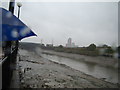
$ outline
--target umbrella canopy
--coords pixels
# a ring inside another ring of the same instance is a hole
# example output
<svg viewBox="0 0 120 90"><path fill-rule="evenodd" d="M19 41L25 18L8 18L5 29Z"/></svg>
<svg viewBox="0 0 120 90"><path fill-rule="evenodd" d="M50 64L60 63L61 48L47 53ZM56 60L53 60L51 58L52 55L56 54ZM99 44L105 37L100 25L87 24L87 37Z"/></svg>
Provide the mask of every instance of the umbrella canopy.
<svg viewBox="0 0 120 90"><path fill-rule="evenodd" d="M0 9L0 41L11 41L20 40L27 37L34 36L38 36L28 27L20 20L14 15L9 11L5 9L1 8Z"/></svg>

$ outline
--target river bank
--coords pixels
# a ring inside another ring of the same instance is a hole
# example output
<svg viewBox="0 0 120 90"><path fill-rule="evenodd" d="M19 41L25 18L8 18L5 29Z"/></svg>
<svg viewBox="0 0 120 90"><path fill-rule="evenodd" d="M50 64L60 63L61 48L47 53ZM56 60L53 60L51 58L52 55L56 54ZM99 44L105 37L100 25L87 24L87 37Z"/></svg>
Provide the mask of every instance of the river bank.
<svg viewBox="0 0 120 90"><path fill-rule="evenodd" d="M118 87L117 84L113 84L105 81L101 79L98 79L84 73L74 69L70 68L70 67L63 64L56 63L42 57L41 56L39 53L39 55L34 52L31 52L26 50L20 49L19 53L20 55L20 59L19 63L20 69L19 73L20 77L20 88L116 88ZM36 50L38 51L38 49Z"/></svg>

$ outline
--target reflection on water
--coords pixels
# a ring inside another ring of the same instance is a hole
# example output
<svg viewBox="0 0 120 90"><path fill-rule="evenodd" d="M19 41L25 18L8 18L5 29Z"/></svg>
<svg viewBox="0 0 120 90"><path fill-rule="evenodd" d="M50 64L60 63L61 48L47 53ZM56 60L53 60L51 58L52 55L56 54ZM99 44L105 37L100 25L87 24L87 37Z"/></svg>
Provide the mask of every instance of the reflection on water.
<svg viewBox="0 0 120 90"><path fill-rule="evenodd" d="M106 67L100 66L94 63L83 62L76 60L74 60L72 59L59 56L44 54L42 54L43 57L55 62L57 62L63 64L64 64L73 68L77 70L81 71L85 73L93 76L99 78L103 78L107 81L114 83L117 83L118 81L118 70L116 69Z"/></svg>
<svg viewBox="0 0 120 90"><path fill-rule="evenodd" d="M94 69L96 65L97 64L91 63L86 62L86 64L85 62L87 69L88 67L88 71L93 72L94 72Z"/></svg>

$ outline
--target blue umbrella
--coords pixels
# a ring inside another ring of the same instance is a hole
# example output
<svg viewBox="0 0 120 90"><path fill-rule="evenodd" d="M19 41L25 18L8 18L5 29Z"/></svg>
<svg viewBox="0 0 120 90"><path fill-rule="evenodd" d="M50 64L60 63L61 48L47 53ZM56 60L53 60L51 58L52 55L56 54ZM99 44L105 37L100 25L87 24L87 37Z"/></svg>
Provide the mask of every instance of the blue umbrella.
<svg viewBox="0 0 120 90"><path fill-rule="evenodd" d="M14 15L9 11L5 9L1 8L0 9L0 41L11 41L20 40L27 37L34 36L38 36L28 27L20 20Z"/></svg>

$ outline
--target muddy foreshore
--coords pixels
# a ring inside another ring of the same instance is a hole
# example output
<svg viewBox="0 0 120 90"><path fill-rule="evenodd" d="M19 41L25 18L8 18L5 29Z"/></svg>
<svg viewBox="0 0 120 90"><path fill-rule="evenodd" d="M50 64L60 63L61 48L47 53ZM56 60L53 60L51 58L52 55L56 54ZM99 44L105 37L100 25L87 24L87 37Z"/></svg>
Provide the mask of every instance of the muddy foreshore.
<svg viewBox="0 0 120 90"><path fill-rule="evenodd" d="M19 69L20 84L20 88L118 88L118 86L117 84L113 84L105 81L104 80L95 78L89 75L83 73L77 70L71 68L65 65L56 63L46 59L42 57L34 52L32 52L25 50L20 50L19 52L20 56L19 67L20 71Z"/></svg>

